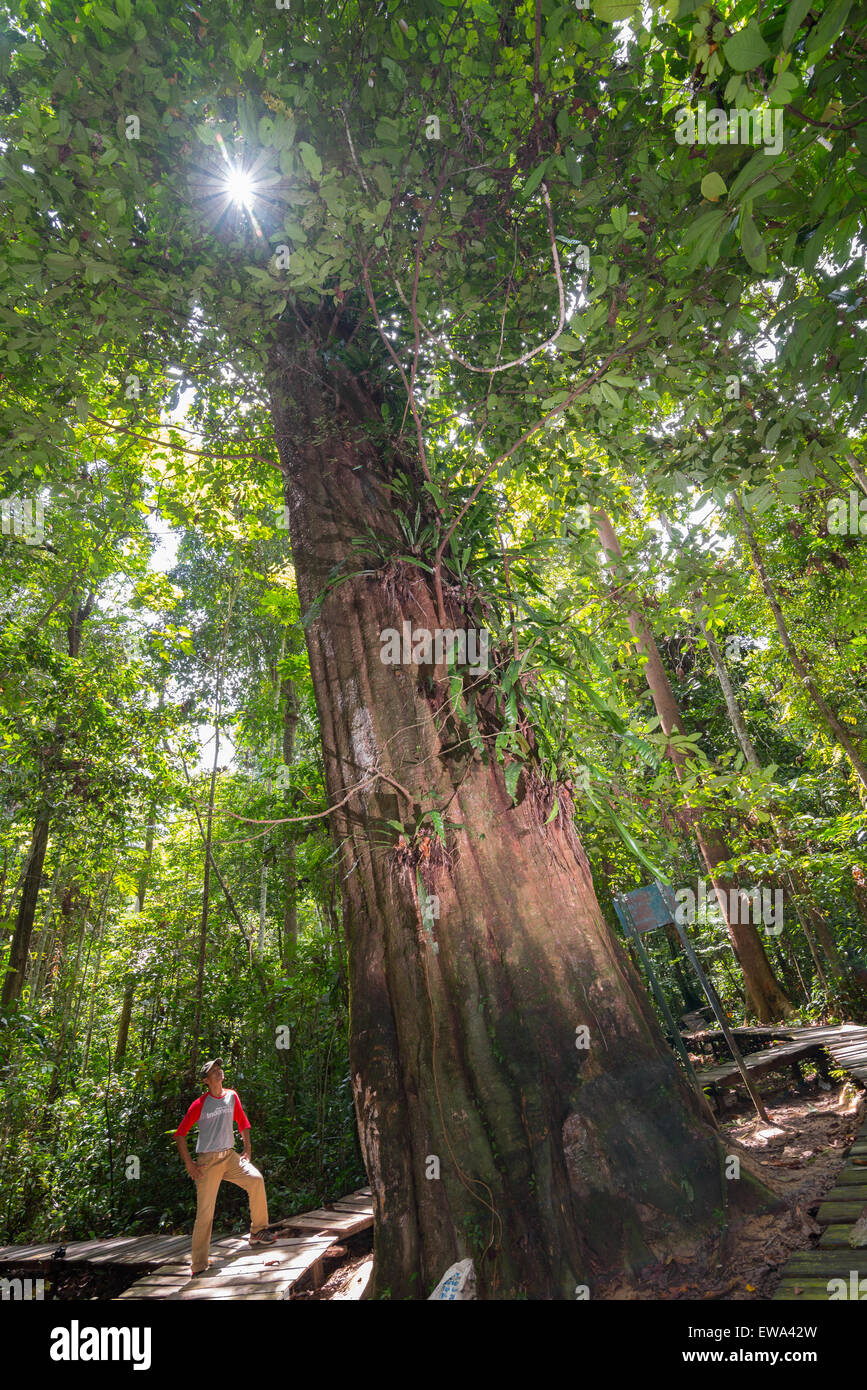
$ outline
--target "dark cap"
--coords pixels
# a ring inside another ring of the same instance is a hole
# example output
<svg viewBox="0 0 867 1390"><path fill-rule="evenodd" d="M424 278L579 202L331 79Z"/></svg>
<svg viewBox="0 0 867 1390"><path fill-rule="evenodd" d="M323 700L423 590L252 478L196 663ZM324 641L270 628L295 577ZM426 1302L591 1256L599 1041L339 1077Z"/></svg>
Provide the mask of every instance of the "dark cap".
<svg viewBox="0 0 867 1390"><path fill-rule="evenodd" d="M222 1068L222 1058L216 1058L204 1063L200 1070L200 1076L203 1081L205 1080L210 1070L215 1066L219 1066Z"/></svg>

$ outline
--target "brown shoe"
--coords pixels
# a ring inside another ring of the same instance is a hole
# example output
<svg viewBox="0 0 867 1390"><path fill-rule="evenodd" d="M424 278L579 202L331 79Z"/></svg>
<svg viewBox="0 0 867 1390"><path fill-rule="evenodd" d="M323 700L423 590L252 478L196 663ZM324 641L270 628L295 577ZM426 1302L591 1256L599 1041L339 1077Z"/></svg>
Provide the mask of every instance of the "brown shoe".
<svg viewBox="0 0 867 1390"><path fill-rule="evenodd" d="M249 1239L251 1245L261 1244L266 1245L271 1245L275 1243L277 1239L276 1235L266 1227L256 1232L251 1232Z"/></svg>

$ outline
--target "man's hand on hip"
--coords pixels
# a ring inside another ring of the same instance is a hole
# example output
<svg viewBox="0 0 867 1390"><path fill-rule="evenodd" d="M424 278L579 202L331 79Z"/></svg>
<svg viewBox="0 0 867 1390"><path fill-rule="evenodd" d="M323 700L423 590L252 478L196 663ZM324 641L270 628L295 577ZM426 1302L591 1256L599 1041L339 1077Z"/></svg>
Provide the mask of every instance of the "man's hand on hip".
<svg viewBox="0 0 867 1390"><path fill-rule="evenodd" d="M191 1161L187 1166L188 1173L191 1179L196 1182L203 1176L203 1170L199 1165Z"/></svg>

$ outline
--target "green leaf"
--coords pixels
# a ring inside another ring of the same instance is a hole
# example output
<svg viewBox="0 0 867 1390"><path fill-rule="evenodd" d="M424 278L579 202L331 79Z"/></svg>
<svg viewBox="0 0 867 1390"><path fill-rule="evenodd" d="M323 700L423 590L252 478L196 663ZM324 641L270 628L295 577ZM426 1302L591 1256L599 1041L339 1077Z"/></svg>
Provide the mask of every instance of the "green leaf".
<svg viewBox="0 0 867 1390"><path fill-rule="evenodd" d="M523 769L522 763L518 761L512 761L505 767L505 779L506 789L512 801L516 802L516 791L519 778Z"/></svg>
<svg viewBox="0 0 867 1390"><path fill-rule="evenodd" d="M790 102L800 86L800 82L796 74L789 72L783 72L777 78L768 91L768 100L771 105L784 106Z"/></svg>
<svg viewBox="0 0 867 1390"><path fill-rule="evenodd" d="M321 177L322 171L322 162L312 145L308 142L300 142L299 149L302 161L305 167L314 179L318 181Z"/></svg>
<svg viewBox="0 0 867 1390"><path fill-rule="evenodd" d="M771 50L765 42L756 20L752 18L745 27L725 43L723 49L726 60L730 67L737 72L751 71L766 61L771 55Z"/></svg>
<svg viewBox="0 0 867 1390"><path fill-rule="evenodd" d="M745 209L741 218L740 233L740 241L745 256L752 268L761 273L767 271L767 252L760 234L749 212Z"/></svg>
<svg viewBox="0 0 867 1390"><path fill-rule="evenodd" d="M822 19L815 29L811 31L806 44L806 52L810 54L831 44L843 28L851 7L852 0L838 0L838 3L825 13Z"/></svg>
<svg viewBox="0 0 867 1390"><path fill-rule="evenodd" d="M701 192L703 197L709 201L715 202L727 192L726 184L720 175L716 171L712 171L705 175L701 182Z"/></svg>
<svg viewBox="0 0 867 1390"><path fill-rule="evenodd" d="M257 35L250 44L246 54L246 62L247 66L252 66L258 59L262 52L264 41L262 35Z"/></svg>
<svg viewBox="0 0 867 1390"><path fill-rule="evenodd" d="M792 0L788 9L782 32L782 44L785 49L790 49L795 34L809 11L812 0Z"/></svg>
<svg viewBox="0 0 867 1390"><path fill-rule="evenodd" d="M556 817L559 811L559 798L555 797L554 803L551 811L544 823L546 825L550 824Z"/></svg>
<svg viewBox="0 0 867 1390"><path fill-rule="evenodd" d="M630 17L639 7L639 0L593 0L592 10L594 18L607 23L613 23Z"/></svg>
<svg viewBox="0 0 867 1390"><path fill-rule="evenodd" d="M98 19L100 23L109 28L116 29L122 27L123 21L116 16L114 12L103 6L97 5L93 5L93 12Z"/></svg>
<svg viewBox="0 0 867 1390"><path fill-rule="evenodd" d="M597 807L603 810L628 849L657 879L666 884L670 883L670 877L659 866L655 865L616 814L607 801L600 806L591 793L586 793Z"/></svg>
<svg viewBox="0 0 867 1390"><path fill-rule="evenodd" d="M544 160L531 174L527 180L522 191L522 195L525 200L531 196L542 180L548 167L550 160Z"/></svg>

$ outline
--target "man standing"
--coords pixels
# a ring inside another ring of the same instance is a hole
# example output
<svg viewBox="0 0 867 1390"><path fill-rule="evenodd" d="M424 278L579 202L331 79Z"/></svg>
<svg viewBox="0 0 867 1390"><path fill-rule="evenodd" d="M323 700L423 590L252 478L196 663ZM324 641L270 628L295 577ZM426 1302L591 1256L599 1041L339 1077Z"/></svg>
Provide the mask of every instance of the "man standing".
<svg viewBox="0 0 867 1390"><path fill-rule="evenodd" d="M206 1063L201 1070L201 1078L208 1090L191 1105L174 1135L184 1165L197 1187L197 1214L192 1240L192 1275L199 1275L207 1269L215 1202L220 1183L225 1179L245 1189L249 1197L251 1217L250 1244L274 1244L277 1237L268 1230L268 1212L264 1181L261 1174L251 1163L250 1124L236 1091L224 1089L221 1058ZM196 1122L198 1126L195 1163L189 1155L186 1136ZM239 1157L234 1146L234 1124L236 1120L242 1136L244 1154Z"/></svg>

